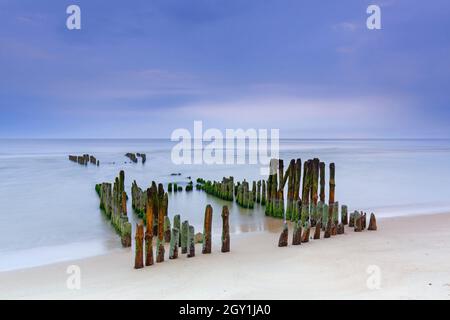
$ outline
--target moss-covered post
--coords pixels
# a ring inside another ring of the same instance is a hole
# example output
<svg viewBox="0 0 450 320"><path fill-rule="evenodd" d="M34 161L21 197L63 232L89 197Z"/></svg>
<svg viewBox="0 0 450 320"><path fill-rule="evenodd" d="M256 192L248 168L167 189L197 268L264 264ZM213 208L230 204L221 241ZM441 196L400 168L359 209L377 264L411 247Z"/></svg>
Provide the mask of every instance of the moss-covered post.
<svg viewBox="0 0 450 320"><path fill-rule="evenodd" d="M195 230L193 226L191 224L188 229L189 231L188 230L189 237L188 235L189 245L188 243L189 251L187 257L190 258L195 256Z"/></svg>
<svg viewBox="0 0 450 320"><path fill-rule="evenodd" d="M279 186L277 196L277 202L278 200L276 216L280 218L285 218L284 211L284 182L285 184L284 175L284 163L283 159L279 159L278 161L279 179Z"/></svg>
<svg viewBox="0 0 450 320"><path fill-rule="evenodd" d="M166 215L164 218L164 238L166 243L170 243L171 239L171 227L170 218Z"/></svg>
<svg viewBox="0 0 450 320"><path fill-rule="evenodd" d="M230 241L229 220L229 211L227 206L223 206L222 213L222 243L221 252L229 252L230 250Z"/></svg>
<svg viewBox="0 0 450 320"><path fill-rule="evenodd" d="M288 227L287 223L284 223L283 230L279 238L278 247L286 247L288 244Z"/></svg>
<svg viewBox="0 0 450 320"><path fill-rule="evenodd" d="M257 184L257 188L256 201L257 203L261 203L261 180L258 180Z"/></svg>
<svg viewBox="0 0 450 320"><path fill-rule="evenodd" d="M302 226L302 225L300 221L296 221L294 224L294 226L292 242L293 245L299 245L301 244Z"/></svg>
<svg viewBox="0 0 450 320"><path fill-rule="evenodd" d="M154 210L154 192L155 192L152 188L148 188L147 191L146 217L146 222L145 245L145 252L146 256L145 261L145 266L149 266L154 264L153 249L153 232Z"/></svg>
<svg viewBox="0 0 450 320"><path fill-rule="evenodd" d="M348 223L348 207L346 205L342 205L341 210L341 222L344 224L342 225L347 225Z"/></svg>
<svg viewBox="0 0 450 320"><path fill-rule="evenodd" d="M179 229L177 228L173 228L171 231L170 248L169 255L169 259L177 259L178 257L178 252L179 234Z"/></svg>
<svg viewBox="0 0 450 320"><path fill-rule="evenodd" d="M179 233L178 240L178 246L181 247L181 218L179 214L178 214L174 216L173 223L173 228L174 228L178 229Z"/></svg>
<svg viewBox="0 0 450 320"><path fill-rule="evenodd" d="M297 159L295 163L294 170L294 182L292 212L292 216L291 220L295 222L297 222L300 218L300 212L299 207L297 203L300 199L300 195L301 173L301 159ZM300 208L301 209L301 205Z"/></svg>
<svg viewBox="0 0 450 320"><path fill-rule="evenodd" d="M183 221L182 225L181 234L181 245L182 253L185 254L188 252L189 233L189 223L186 219L186 221Z"/></svg>
<svg viewBox="0 0 450 320"><path fill-rule="evenodd" d="M293 158L290 162L286 175L288 178L288 189L287 196L286 211L285 209L286 215L286 220L292 220L293 216L294 199L294 195L295 173L295 161Z"/></svg>
<svg viewBox="0 0 450 320"><path fill-rule="evenodd" d="M135 264L134 269L139 269L144 267L143 254L143 247L144 231L144 227L141 221L136 227L136 231L135 242L136 245L135 250Z"/></svg>
<svg viewBox="0 0 450 320"><path fill-rule="evenodd" d="M320 201L323 203L325 203L325 164L324 162L320 162L319 164L320 186Z"/></svg>
<svg viewBox="0 0 450 320"><path fill-rule="evenodd" d="M320 239L321 231L321 220L320 220L316 222L314 235L313 239L315 240L319 240Z"/></svg>
<svg viewBox="0 0 450 320"><path fill-rule="evenodd" d="M303 182L302 201L301 220L304 226L305 226L306 222L309 222L309 207L310 201L309 203L310 193L310 184L311 160L308 160L304 165Z"/></svg>
<svg viewBox="0 0 450 320"><path fill-rule="evenodd" d="M125 174L123 170L121 170L119 174L119 190L118 190L120 195L122 195L122 193L125 189L124 186L125 178Z"/></svg>
<svg viewBox="0 0 450 320"><path fill-rule="evenodd" d="M264 180L262 180L261 195L261 205L265 206L266 204L266 181Z"/></svg>
<svg viewBox="0 0 450 320"><path fill-rule="evenodd" d="M311 226L315 226L318 219L317 208L318 198L319 176L319 167L320 161L316 158L312 160L311 181L311 186L312 190L311 195L311 212L312 210L311 219Z"/></svg>
<svg viewBox="0 0 450 320"><path fill-rule="evenodd" d="M203 240L203 244L202 253L205 254L210 254L211 252L211 244L212 218L213 210L210 204L206 205L204 221Z"/></svg>
<svg viewBox="0 0 450 320"><path fill-rule="evenodd" d="M272 185L271 187L272 181L272 175L269 175L267 182L267 196L266 203L265 214L268 216L270 216L272 203L271 202L271 195Z"/></svg>
<svg viewBox="0 0 450 320"><path fill-rule="evenodd" d="M127 214L127 196L125 191L122 191L121 198L121 213L126 216Z"/></svg>
<svg viewBox="0 0 450 320"><path fill-rule="evenodd" d="M156 262L159 263L164 261L164 255L165 251L164 246L164 223L165 219L166 207L165 209L166 203L163 196L163 201L159 204L158 219L157 250L157 257Z"/></svg>

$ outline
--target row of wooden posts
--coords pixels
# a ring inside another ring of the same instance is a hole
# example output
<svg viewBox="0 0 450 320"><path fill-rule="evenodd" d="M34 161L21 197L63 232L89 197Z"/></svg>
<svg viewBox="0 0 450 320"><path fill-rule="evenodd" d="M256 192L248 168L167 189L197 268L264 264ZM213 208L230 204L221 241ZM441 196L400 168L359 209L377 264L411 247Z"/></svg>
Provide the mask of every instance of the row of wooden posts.
<svg viewBox="0 0 450 320"><path fill-rule="evenodd" d="M124 155L132 161L132 162L136 163L138 162L138 158L139 156L142 160L142 163L145 164L146 160L146 154L144 153L127 153Z"/></svg>
<svg viewBox="0 0 450 320"><path fill-rule="evenodd" d="M69 159L70 161L78 163L78 164L87 166L90 163L94 165L99 166L100 164L99 160L96 159L93 155L85 154L81 156L73 155L69 155Z"/></svg>
<svg viewBox="0 0 450 320"><path fill-rule="evenodd" d="M188 259L195 256L195 228L186 220L181 225L181 219L180 215L175 215L173 221L173 228L170 227L170 220L167 215L167 207L165 202L160 202L153 186L147 190L146 218L144 231L144 223L141 222L136 225L136 231L135 240L136 244L135 251L135 269L140 269L146 266L150 266L154 264L153 239L155 235L154 223L154 218L158 217L157 229L156 254L156 262L159 263L163 262L165 257L165 243L169 243L169 259L177 259L179 254L179 247L181 247L181 254L187 254ZM202 254L210 254L212 247L212 237L211 239L213 210L211 205L207 205L205 211L202 245ZM222 210L222 243L221 252L230 252L229 214L228 207L224 206Z"/></svg>
<svg viewBox="0 0 450 320"><path fill-rule="evenodd" d="M329 238L332 236L343 234L345 233L345 225L354 228L354 232L361 232L366 229L370 231L377 231L377 224L375 215L371 213L368 228L366 224L366 213L356 211L350 215L350 220L347 220L347 216L341 215L341 222L336 221L334 217L328 219L327 223L318 222L315 227L312 239L317 240L321 239L321 231L324 231L323 238ZM302 226L301 221L299 221L294 223L292 241L292 245L299 245L303 243L309 242L311 230L309 224ZM278 244L279 247L286 247L288 244L288 223L284 222L283 230L280 236Z"/></svg>
<svg viewBox="0 0 450 320"><path fill-rule="evenodd" d="M131 224L129 221L127 214L127 195L124 187L125 175L124 171L120 171L119 176L115 178L115 180L113 184L105 182L95 186L96 191L100 198L100 208L105 215L111 222L114 228L121 238L121 242L124 247L131 247Z"/></svg>

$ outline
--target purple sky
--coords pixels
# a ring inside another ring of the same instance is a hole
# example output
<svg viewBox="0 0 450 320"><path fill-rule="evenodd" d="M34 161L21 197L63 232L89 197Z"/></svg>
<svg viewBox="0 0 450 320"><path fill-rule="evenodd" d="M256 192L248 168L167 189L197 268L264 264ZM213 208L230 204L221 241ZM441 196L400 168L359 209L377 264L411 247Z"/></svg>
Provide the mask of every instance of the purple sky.
<svg viewBox="0 0 450 320"><path fill-rule="evenodd" d="M165 138L176 128L193 129L193 120L203 120L205 128L280 128L281 138L450 138L450 36L450 2L446 0L423 1L401 0L320 0L267 0L210 0L62 1L0 0L0 138L18 137L57 138ZM80 5L82 13L82 30L69 31L66 27L66 7L71 4ZM368 4L378 4L382 11L382 30L367 30L366 25Z"/></svg>

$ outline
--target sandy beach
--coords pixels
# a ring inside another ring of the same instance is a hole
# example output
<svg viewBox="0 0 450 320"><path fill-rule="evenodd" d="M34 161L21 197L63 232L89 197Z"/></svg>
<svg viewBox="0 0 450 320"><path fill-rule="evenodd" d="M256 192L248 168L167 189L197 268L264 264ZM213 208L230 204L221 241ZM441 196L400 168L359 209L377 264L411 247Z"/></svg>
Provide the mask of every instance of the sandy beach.
<svg viewBox="0 0 450 320"><path fill-rule="evenodd" d="M202 255L200 244L196 249L197 256L189 259L183 254L178 260L170 260L139 270L133 270L134 253L130 250L121 250L102 256L33 268L0 273L0 298L5 299L227 299L450 299L450 227L450 213L381 219L377 222L379 230L375 232L367 231L356 233L350 228L346 228L346 234L327 239L316 240L299 246L277 247L279 233L263 232L246 234L232 237L232 253L222 254L216 245L211 255ZM81 288L77 290L68 290L66 283L68 276L66 271L69 264L81 267ZM380 274L379 281L373 282L373 276Z"/></svg>

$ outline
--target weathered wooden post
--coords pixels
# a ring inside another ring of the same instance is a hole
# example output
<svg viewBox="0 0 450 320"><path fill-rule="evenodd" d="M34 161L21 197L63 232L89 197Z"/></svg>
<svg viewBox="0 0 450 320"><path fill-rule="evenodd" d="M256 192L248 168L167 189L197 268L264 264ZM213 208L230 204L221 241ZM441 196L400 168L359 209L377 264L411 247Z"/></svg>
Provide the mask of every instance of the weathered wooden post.
<svg viewBox="0 0 450 320"><path fill-rule="evenodd" d="M278 159L279 180L279 187L277 191L277 199L276 212L275 216L279 217L280 218L284 218L284 162L282 159Z"/></svg>
<svg viewBox="0 0 450 320"><path fill-rule="evenodd" d="M136 227L136 231L135 242L136 246L135 251L135 269L139 269L144 267L143 254L143 247L144 231L144 227L141 221Z"/></svg>
<svg viewBox="0 0 450 320"><path fill-rule="evenodd" d="M311 218L311 225L313 228L316 224L318 219L317 208L318 199L319 177L319 169L320 159L316 158L312 160L311 185L312 190L311 197L311 212L312 210Z"/></svg>
<svg viewBox="0 0 450 320"><path fill-rule="evenodd" d="M258 180L257 185L257 190L256 201L257 203L261 203L261 180Z"/></svg>
<svg viewBox="0 0 450 320"><path fill-rule="evenodd" d="M186 219L186 221L183 221L182 225L181 234L181 246L182 254L186 254L188 251L189 233L189 223Z"/></svg>
<svg viewBox="0 0 450 320"><path fill-rule="evenodd" d="M361 232L362 230L362 215L359 213L355 213L354 218L354 231L357 232Z"/></svg>
<svg viewBox="0 0 450 320"><path fill-rule="evenodd" d="M291 220L293 219L294 209L294 195L295 173L295 161L293 158L290 162L286 175L285 180L287 177L288 181L288 185L287 200L285 214L286 212L286 220Z"/></svg>
<svg viewBox="0 0 450 320"><path fill-rule="evenodd" d="M212 218L213 210L210 204L206 205L204 221L203 240L203 244L202 253L205 254L210 254L211 252L211 238L212 222Z"/></svg>
<svg viewBox="0 0 450 320"><path fill-rule="evenodd" d="M127 195L125 191L122 191L121 198L121 212L123 215L127 215Z"/></svg>
<svg viewBox="0 0 450 320"><path fill-rule="evenodd" d="M174 227L171 231L170 248L169 255L169 259L177 259L178 257L178 252L179 234L179 229L175 228Z"/></svg>
<svg viewBox="0 0 450 320"><path fill-rule="evenodd" d="M306 222L304 228L304 230L302 234L302 242L304 243L309 242L310 234L310 226L309 222Z"/></svg>
<svg viewBox="0 0 450 320"><path fill-rule="evenodd" d="M230 241L229 220L229 211L227 206L223 206L222 213L222 245L221 252L229 252L230 250Z"/></svg>
<svg viewBox="0 0 450 320"><path fill-rule="evenodd" d="M193 226L191 225L190 224L188 231L189 229L189 251L187 257L190 258L195 256L195 231Z"/></svg>
<svg viewBox="0 0 450 320"><path fill-rule="evenodd" d="M164 218L164 238L166 243L170 243L171 237L171 227L170 218L166 215Z"/></svg>
<svg viewBox="0 0 450 320"><path fill-rule="evenodd" d="M153 235L154 213L154 201L155 193L154 195L155 190L151 188L148 188L147 191L146 217L146 222L145 245L145 249L146 253L145 266L149 266L154 264L153 251Z"/></svg>
<svg viewBox="0 0 450 320"><path fill-rule="evenodd" d="M341 210L341 222L345 225L349 224L348 223L348 207L346 205L342 205Z"/></svg>
<svg viewBox="0 0 450 320"><path fill-rule="evenodd" d="M299 245L301 244L302 226L301 221L297 220L294 224L293 236L292 243L294 245Z"/></svg>
<svg viewBox="0 0 450 320"><path fill-rule="evenodd" d="M368 229L370 231L376 231L377 229L377 225L376 218L374 214L375 213L371 213L370 218Z"/></svg>
<svg viewBox="0 0 450 320"><path fill-rule="evenodd" d="M174 216L173 227L179 230L178 234L179 232L178 242L178 246L181 247L181 218L179 214L178 214Z"/></svg>
<svg viewBox="0 0 450 320"><path fill-rule="evenodd" d="M301 205L299 208L298 203L300 199L300 195L301 175L301 159L297 159L295 163L293 176L294 175L293 199L292 212L292 221L296 222L300 219Z"/></svg>
<svg viewBox="0 0 450 320"><path fill-rule="evenodd" d="M320 201L323 203L325 203L325 164L324 162L320 162L319 164L319 168L320 174L319 172L320 178Z"/></svg>
<svg viewBox="0 0 450 320"><path fill-rule="evenodd" d="M333 163L331 163L329 167L330 171L329 190L329 204L331 210L332 206L332 205L335 201L335 164Z"/></svg>
<svg viewBox="0 0 450 320"><path fill-rule="evenodd" d="M266 181L264 180L262 180L261 198L261 205L265 206L266 204Z"/></svg>
<svg viewBox="0 0 450 320"><path fill-rule="evenodd" d="M157 250L157 258L156 262L159 263L164 261L165 248L164 247L164 224L166 212L166 206L167 204L163 195L163 199L159 204L158 219Z"/></svg>
<svg viewBox="0 0 450 320"><path fill-rule="evenodd" d="M306 223L310 221L309 212L310 203L311 181L311 172L312 162L313 161L309 160L304 163L303 183L302 198L302 203L301 218L304 228L306 225Z"/></svg>
<svg viewBox="0 0 450 320"><path fill-rule="evenodd" d="M284 223L283 230L280 236L278 244L278 247L286 247L288 244L288 227L287 223Z"/></svg>
<svg viewBox="0 0 450 320"><path fill-rule="evenodd" d="M321 221L319 221L321 220L317 221L315 228L314 236L314 240L318 240L320 239L321 231Z"/></svg>

